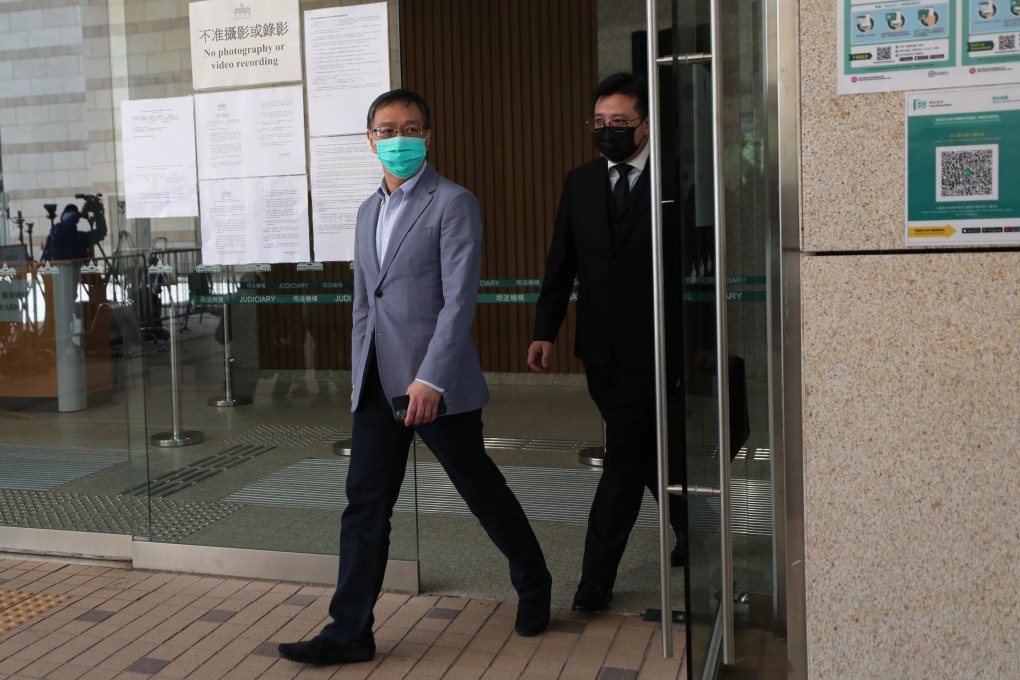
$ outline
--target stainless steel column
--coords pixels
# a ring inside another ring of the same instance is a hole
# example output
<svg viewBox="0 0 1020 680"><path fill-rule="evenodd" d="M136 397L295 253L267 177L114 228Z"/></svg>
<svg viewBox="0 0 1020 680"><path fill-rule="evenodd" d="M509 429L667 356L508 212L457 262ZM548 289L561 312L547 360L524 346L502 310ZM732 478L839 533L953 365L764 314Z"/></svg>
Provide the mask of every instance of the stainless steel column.
<svg viewBox="0 0 1020 680"><path fill-rule="evenodd" d="M670 531L668 494L667 422L664 372L666 363L664 331L663 269L661 180L660 123L658 119L659 105L659 90L657 60L658 46L658 35L655 0L647 0L646 7L647 31L647 57L649 117L649 166L651 214L653 297L653 314L655 373L656 426L659 513L661 618L663 655L670 658L673 654L673 639L671 574L669 537Z"/></svg>
<svg viewBox="0 0 1020 680"><path fill-rule="evenodd" d="M150 443L154 446L167 448L187 446L199 443L204 440L204 433L197 431L182 430L178 365L176 315L176 306L171 286L170 300L169 336L170 354L171 385L172 431L153 434L150 438ZM158 276L172 273L172 269L168 266L159 261L148 269L151 284L154 276Z"/></svg>
<svg viewBox="0 0 1020 680"><path fill-rule="evenodd" d="M209 406L226 407L232 407L252 403L252 397L245 395L234 395L232 383L232 368L234 361L232 354L232 333L230 321L230 310L229 303L225 300L223 304L222 318L223 326L223 338L225 381L224 380L225 393L224 397L210 397L207 402Z"/></svg>
<svg viewBox="0 0 1020 680"><path fill-rule="evenodd" d="M713 110L713 125L712 134L714 177L714 238L715 314L717 330L716 343L719 448L721 560L722 581L721 585L722 663L731 664L735 661L733 608L734 590L732 559L730 461L730 438L728 336L727 332L725 179L723 153L723 70L721 54L720 0L710 0L710 18L711 52L715 58L711 70L711 95Z"/></svg>
<svg viewBox="0 0 1020 680"><path fill-rule="evenodd" d="M64 262L53 267L49 280L53 291L53 326L55 330L55 352L57 379L58 412L71 412L83 410L87 407L87 384L84 331L74 329L77 292L80 281L80 264L71 262Z"/></svg>

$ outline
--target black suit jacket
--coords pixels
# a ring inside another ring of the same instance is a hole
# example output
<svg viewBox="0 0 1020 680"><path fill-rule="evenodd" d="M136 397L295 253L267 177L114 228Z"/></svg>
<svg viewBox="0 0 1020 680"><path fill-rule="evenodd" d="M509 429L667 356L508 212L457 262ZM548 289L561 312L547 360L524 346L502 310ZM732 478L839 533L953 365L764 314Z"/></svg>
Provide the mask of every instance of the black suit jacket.
<svg viewBox="0 0 1020 680"><path fill-rule="evenodd" d="M555 341L564 317L575 277L578 281L577 320L574 354L586 364L608 365L611 359L621 368L651 370L654 366L649 170L647 165L631 192L628 207L621 219L615 237L610 222L609 174L606 159L600 158L571 170L567 175L558 210L541 293L537 304L534 340Z"/></svg>

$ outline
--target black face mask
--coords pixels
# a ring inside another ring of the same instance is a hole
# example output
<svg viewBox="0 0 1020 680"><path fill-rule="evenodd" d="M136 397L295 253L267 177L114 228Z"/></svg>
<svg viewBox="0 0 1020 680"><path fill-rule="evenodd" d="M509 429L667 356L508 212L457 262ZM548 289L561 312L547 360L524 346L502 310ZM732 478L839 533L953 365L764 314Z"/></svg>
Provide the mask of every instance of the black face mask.
<svg viewBox="0 0 1020 680"><path fill-rule="evenodd" d="M598 150L609 160L618 163L626 160L635 154L639 147L634 140L636 127L624 132L615 132L605 128L593 134L594 143Z"/></svg>

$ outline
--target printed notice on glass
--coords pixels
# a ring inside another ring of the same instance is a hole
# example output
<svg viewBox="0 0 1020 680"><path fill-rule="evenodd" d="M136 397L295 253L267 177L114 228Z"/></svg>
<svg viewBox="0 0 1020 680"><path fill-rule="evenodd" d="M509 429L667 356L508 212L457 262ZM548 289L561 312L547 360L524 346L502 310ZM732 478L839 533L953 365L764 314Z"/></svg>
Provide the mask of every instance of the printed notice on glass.
<svg viewBox="0 0 1020 680"><path fill-rule="evenodd" d="M126 212L127 219L198 216L198 206L193 99L189 97L127 101L121 102Z"/></svg>
<svg viewBox="0 0 1020 680"><path fill-rule="evenodd" d="M199 178L203 180L305 173L305 148L303 96L301 86L279 87L200 94L195 96L195 113L198 150Z"/></svg>
<svg viewBox="0 0 1020 680"><path fill-rule="evenodd" d="M914 89L926 89L1014 83L1020 82L1020 0L903 0L880 2L869 0L837 0L838 22L838 93L843 94Z"/></svg>
<svg viewBox="0 0 1020 680"><path fill-rule="evenodd" d="M1020 86L996 87L906 93L906 211L905 242L907 246L1020 245L1020 165L1015 159L1020 156Z"/></svg>
<svg viewBox="0 0 1020 680"><path fill-rule="evenodd" d="M201 221L203 262L207 264L231 264L304 262L310 259L307 186L306 176L288 176L201 181Z"/></svg>
<svg viewBox="0 0 1020 680"><path fill-rule="evenodd" d="M339 135L364 132L366 112L374 98L390 89L390 75L387 3L386 2L305 11L306 62L309 116L309 132L311 136Z"/></svg>
<svg viewBox="0 0 1020 680"><path fill-rule="evenodd" d="M317 261L351 261L354 257L354 241L357 213L361 204L379 188L383 176L380 165L364 134L339 137L314 137L310 139L311 185L315 255Z"/></svg>
<svg viewBox="0 0 1020 680"><path fill-rule="evenodd" d="M298 0L203 0L189 4L189 25L191 49L193 86L195 90L302 80L300 56L300 16Z"/></svg>

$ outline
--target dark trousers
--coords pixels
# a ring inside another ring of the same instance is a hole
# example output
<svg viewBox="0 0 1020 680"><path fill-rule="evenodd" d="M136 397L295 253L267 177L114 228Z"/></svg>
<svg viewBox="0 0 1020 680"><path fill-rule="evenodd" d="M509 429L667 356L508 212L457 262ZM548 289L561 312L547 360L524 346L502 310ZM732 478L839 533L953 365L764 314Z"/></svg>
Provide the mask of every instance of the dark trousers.
<svg viewBox="0 0 1020 680"><path fill-rule="evenodd" d="M351 458L346 487L348 505L341 517L339 580L328 611L333 621L325 626L321 634L339 642L353 642L372 634L373 608L381 589L388 555L392 513L403 479L410 446L415 430L437 458L454 485L495 545L509 560L511 581L521 600L540 595L551 582L540 545L521 506L499 470L483 449L481 410L443 416L431 423L409 428L396 421L379 379L374 357L369 362L361 401L354 415ZM465 568L470 568L470 556L466 550L464 557Z"/></svg>
<svg viewBox="0 0 1020 680"><path fill-rule="evenodd" d="M582 580L612 588L631 531L637 519L646 487L658 501L654 375L651 371L621 369L617 364L585 366L589 393L599 409L606 426L606 448L602 474L590 509L582 568ZM685 507L682 497L670 496L670 520L679 541L684 541Z"/></svg>

